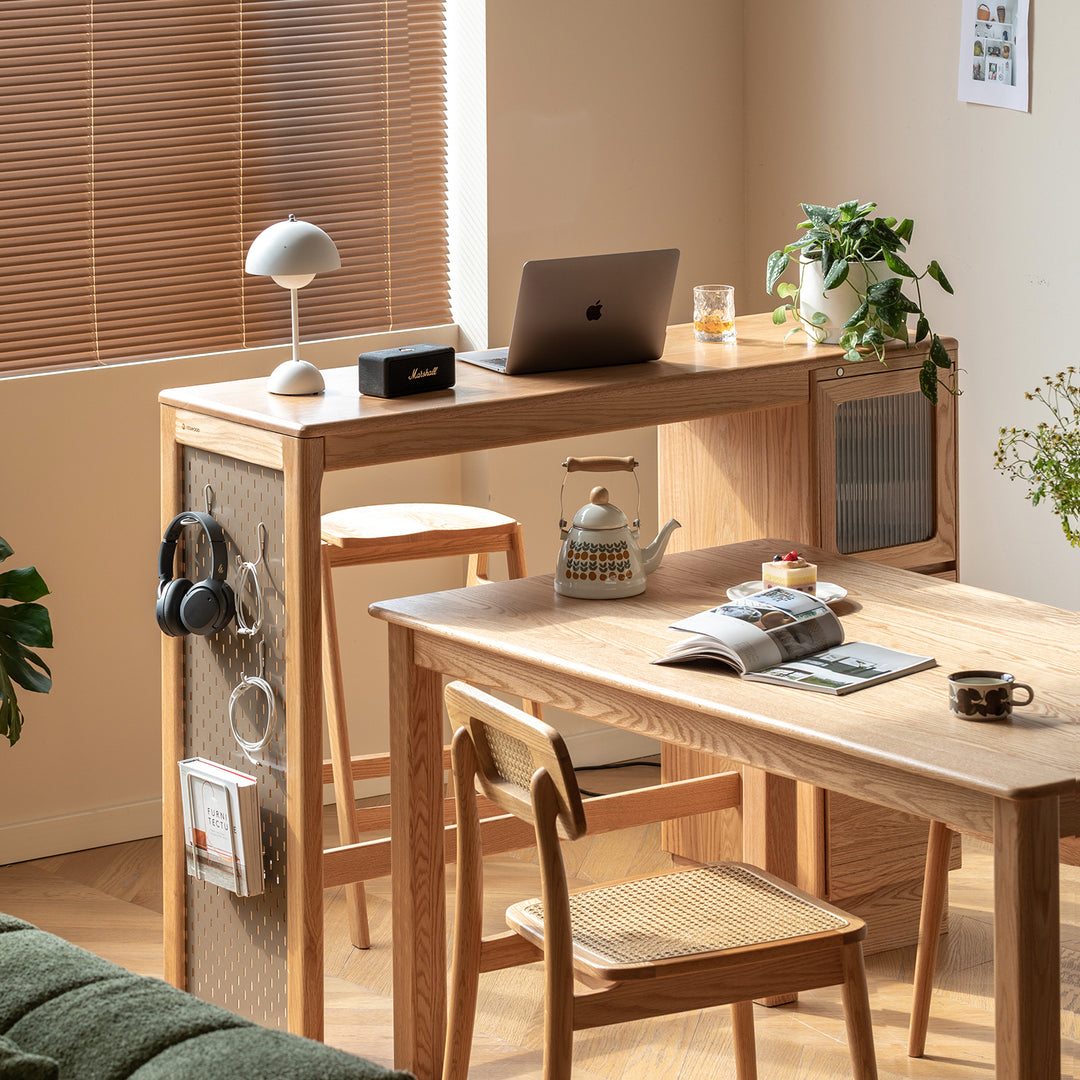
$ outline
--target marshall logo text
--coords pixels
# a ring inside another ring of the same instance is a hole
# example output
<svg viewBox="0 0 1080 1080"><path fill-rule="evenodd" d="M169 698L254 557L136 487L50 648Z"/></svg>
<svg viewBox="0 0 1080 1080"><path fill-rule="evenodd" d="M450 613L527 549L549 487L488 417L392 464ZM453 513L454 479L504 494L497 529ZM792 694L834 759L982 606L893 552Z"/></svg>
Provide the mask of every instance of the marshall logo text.
<svg viewBox="0 0 1080 1080"><path fill-rule="evenodd" d="M431 377L437 374L439 369L437 366L425 369L420 369L414 368L408 378L412 380Z"/></svg>

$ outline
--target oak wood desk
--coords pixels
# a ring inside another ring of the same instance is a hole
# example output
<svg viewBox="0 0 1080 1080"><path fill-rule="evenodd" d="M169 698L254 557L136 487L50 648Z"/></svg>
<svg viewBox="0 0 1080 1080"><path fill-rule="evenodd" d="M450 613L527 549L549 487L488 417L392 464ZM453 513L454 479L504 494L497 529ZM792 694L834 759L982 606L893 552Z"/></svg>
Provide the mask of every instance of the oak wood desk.
<svg viewBox="0 0 1080 1080"><path fill-rule="evenodd" d="M997 1080L1056 1080L1060 1074L1058 876L1059 798L1076 795L1080 765L1080 709L1075 672L1080 642L1080 621L1075 614L855 559L810 551L826 579L846 585L850 598L839 610L848 636L934 656L940 666L842 697L741 681L719 669L654 666L649 661L680 635L668 628L675 619L722 601L726 586L753 578L780 542L770 539L668 556L641 596L609 602L555 596L550 575L485 587L381 602L370 610L389 623L392 707L395 1048L398 1063L425 1079L439 1076L444 1020L444 912L441 801L442 674L475 681L670 742L746 763L744 846L748 860L774 869L793 865L795 780L807 780L860 798L994 835ZM1012 669L1035 687L1035 702L1007 722L986 724L958 720L947 711L946 672L982 667Z"/></svg>
<svg viewBox="0 0 1080 1080"><path fill-rule="evenodd" d="M359 396L355 365L326 371L326 394L310 397L270 396L264 378L166 390L160 394L161 426L162 529L181 510L203 508L206 491L229 541L229 557L259 562L266 612L259 640L224 632L211 638L163 638L163 738L165 975L170 981L259 1020L319 1039L323 1030L323 900L319 528L321 483L325 472L643 426L670 425L745 412L806 405L815 371L836 367L839 349L783 343L784 331L763 314L737 319L739 342L725 346L695 343L690 326L669 327L665 357L654 363L511 379L462 363L455 388L448 391L388 400ZM269 875L264 895L235 903L228 894L185 876L176 760L193 755L211 756L259 775ZM227 720L230 697L245 675L264 673L278 700L277 726L265 766L251 767L238 755ZM192 531L185 569L192 581L207 572L201 540ZM899 347L890 350L890 366L909 369L921 359ZM395 921L395 937L410 936L409 919ZM404 1031L402 1046L429 1043Z"/></svg>

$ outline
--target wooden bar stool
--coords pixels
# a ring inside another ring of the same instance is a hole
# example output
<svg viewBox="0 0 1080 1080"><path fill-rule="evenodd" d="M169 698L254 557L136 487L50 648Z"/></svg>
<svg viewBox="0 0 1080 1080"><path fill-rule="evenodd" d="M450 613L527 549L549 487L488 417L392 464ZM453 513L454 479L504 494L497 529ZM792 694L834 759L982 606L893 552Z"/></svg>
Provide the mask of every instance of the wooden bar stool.
<svg viewBox="0 0 1080 1080"><path fill-rule="evenodd" d="M332 579L333 568L452 556L469 555L467 585L488 582L488 558L491 553L505 552L509 578L526 577L526 568L522 527L516 520L487 509L447 504L408 503L361 506L329 513L321 517L323 665L323 677L331 757L323 761L323 782L334 786L340 845L355 845L361 832L389 828L389 806L356 809L353 781L389 776L389 754L351 755ZM358 948L369 948L370 938L363 881L345 886L351 941ZM524 703L532 715L539 715L538 706ZM450 768L449 747L444 750L445 768Z"/></svg>

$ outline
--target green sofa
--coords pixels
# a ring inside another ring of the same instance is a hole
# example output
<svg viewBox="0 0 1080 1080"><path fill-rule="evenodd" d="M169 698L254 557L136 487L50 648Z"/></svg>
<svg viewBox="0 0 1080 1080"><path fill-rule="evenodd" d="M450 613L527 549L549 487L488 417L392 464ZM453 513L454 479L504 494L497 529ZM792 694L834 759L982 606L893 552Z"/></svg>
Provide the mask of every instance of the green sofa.
<svg viewBox="0 0 1080 1080"><path fill-rule="evenodd" d="M260 1026L181 991L160 980L134 974L23 921L0 913L0 1080L302 1080L407 1080L411 1074L387 1069L318 1042Z"/></svg>

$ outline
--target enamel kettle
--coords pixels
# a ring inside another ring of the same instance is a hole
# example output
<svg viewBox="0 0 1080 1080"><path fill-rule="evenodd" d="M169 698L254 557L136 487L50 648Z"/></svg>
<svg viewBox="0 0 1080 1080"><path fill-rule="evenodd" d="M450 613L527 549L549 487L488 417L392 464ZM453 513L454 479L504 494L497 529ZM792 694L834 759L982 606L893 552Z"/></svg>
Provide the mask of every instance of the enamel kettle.
<svg viewBox="0 0 1080 1080"><path fill-rule="evenodd" d="M563 498L567 475L577 471L625 471L633 473L637 484L636 463L634 458L600 457L570 458L563 462L565 472L560 497L560 529L563 542L558 559L554 587L557 594L585 598L617 598L638 595L646 589L646 576L659 566L672 531L681 524L673 519L667 522L652 543L642 549L638 544L640 497L640 487L638 483L638 510L632 525L619 508L610 503L606 487L593 487L589 503L580 508L568 528L563 511Z"/></svg>

